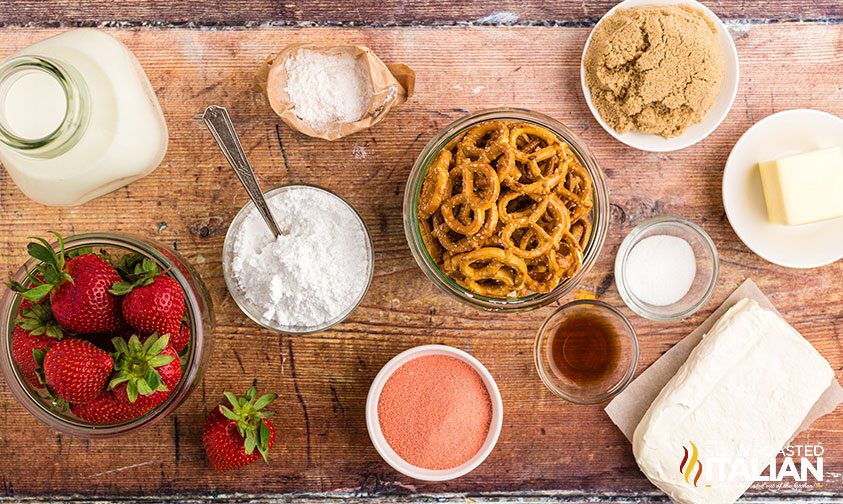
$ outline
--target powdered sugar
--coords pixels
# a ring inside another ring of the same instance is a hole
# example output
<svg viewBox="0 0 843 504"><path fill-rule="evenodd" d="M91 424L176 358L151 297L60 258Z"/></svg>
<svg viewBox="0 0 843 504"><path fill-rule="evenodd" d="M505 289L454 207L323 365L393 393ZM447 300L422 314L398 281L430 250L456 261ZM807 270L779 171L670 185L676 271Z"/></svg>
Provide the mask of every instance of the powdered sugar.
<svg viewBox="0 0 843 504"><path fill-rule="evenodd" d="M280 227L286 233L276 239L271 234L256 209L245 218L235 236L232 267L235 279L249 302L260 311L263 319L280 327L310 328L324 325L344 315L355 305L367 287L371 272L371 247L364 228L355 212L339 198L323 190L305 186L292 186L269 197L268 204Z"/></svg>
<svg viewBox="0 0 843 504"><path fill-rule="evenodd" d="M360 120L367 110L372 98L372 87L369 76L361 61L352 54L326 54L313 50L301 49L289 57L285 62L288 78L285 90L294 106L293 110L296 115L316 130L323 131L332 123L346 123Z"/></svg>

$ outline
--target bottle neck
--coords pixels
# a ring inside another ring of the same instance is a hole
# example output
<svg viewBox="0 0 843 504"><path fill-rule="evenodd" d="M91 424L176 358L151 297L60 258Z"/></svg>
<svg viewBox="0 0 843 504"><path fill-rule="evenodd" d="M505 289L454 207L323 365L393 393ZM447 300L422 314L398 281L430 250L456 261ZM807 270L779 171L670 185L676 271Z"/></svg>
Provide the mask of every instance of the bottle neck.
<svg viewBox="0 0 843 504"><path fill-rule="evenodd" d="M7 61L0 66L0 142L14 151L25 156L40 158L53 158L66 152L78 142L87 127L90 111L88 91L84 81L73 67L44 56L20 56Z"/></svg>

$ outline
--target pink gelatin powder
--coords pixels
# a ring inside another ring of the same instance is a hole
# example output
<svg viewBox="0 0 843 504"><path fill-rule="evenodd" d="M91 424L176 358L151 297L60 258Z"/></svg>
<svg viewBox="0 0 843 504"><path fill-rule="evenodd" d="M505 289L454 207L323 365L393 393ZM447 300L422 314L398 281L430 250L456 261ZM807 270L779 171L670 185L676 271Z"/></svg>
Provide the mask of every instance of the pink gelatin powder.
<svg viewBox="0 0 843 504"><path fill-rule="evenodd" d="M490 428L492 413L490 396L482 378L472 366L460 359L443 355L429 355L415 358L399 367L390 377L385 384L378 403L378 414L381 430L386 440L395 452L408 463L421 468L433 470L445 470L454 468L466 462L476 455L484 443Z"/></svg>

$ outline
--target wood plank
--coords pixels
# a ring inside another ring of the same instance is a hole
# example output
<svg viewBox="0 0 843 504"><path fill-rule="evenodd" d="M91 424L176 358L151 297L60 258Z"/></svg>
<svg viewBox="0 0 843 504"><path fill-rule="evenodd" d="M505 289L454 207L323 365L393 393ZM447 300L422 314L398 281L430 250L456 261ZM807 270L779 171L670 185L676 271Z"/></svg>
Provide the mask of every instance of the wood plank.
<svg viewBox="0 0 843 504"><path fill-rule="evenodd" d="M116 440L85 441L53 433L30 418L5 387L0 389L0 493L10 496L48 494L119 495L269 493L399 496L417 492L523 495L536 491L576 499L608 494L650 499L659 495L637 469L629 445L598 406L573 406L553 396L540 382L531 364L534 332L552 307L525 314L493 315L467 308L439 293L416 266L404 242L401 214L403 185L416 155L435 132L467 111L505 104L536 109L561 119L591 146L609 178L613 215L609 238L599 261L580 289L622 307L611 273L614 255L623 236L636 224L656 214L677 214L700 223L711 234L722 256L721 278L712 300L695 316L675 324L650 323L622 308L640 333L642 370L702 321L745 277L752 277L790 321L840 370L843 365L841 316L843 261L807 273L774 266L753 255L737 238L726 221L720 197L721 170L732 145L753 122L773 112L794 107L814 107L843 116L841 24L747 25L734 32L743 68L738 98L725 123L703 143L673 154L637 153L610 138L593 120L580 95L578 62L588 29L500 28L402 29L268 28L245 31L140 30L112 32L136 52L157 91L170 126L170 149L162 166L151 176L80 208L54 209L34 205L21 195L4 171L0 177L0 271L11 271L24 259L27 237L54 229L66 233L115 230L140 234L174 245L197 267L212 293L217 313L214 355L203 382L176 414L150 428ZM315 182L338 192L356 206L372 230L376 253L375 281L360 310L333 332L301 337L277 336L252 325L227 295L221 273L220 252L227 225L247 199L197 116L211 103L227 106L265 188L288 182ZM370 381L386 361L405 348L435 341L468 350L484 362L499 382L506 409L505 426L497 448L480 468L459 480L436 484L414 482L395 473L381 461L367 438L363 406ZM368 44L387 62L405 62L418 72L417 96L376 127L332 144L308 138L279 123L262 95L252 89L253 74L265 56L291 42L319 40ZM268 467L260 464L221 476L210 471L200 446L204 414L226 389L243 389L255 378L259 386L279 392L279 441ZM821 419L798 440L826 445L826 488L802 496L843 492L843 411ZM3 55L56 32L52 30L7 29L0 32Z"/></svg>
<svg viewBox="0 0 843 504"><path fill-rule="evenodd" d="M0 26L51 26L108 25L125 27L142 25L173 26L250 26L265 24L290 26L301 25L387 26L424 26L466 24L501 24L582 26L592 24L617 2L613 0L599 0L592 2L565 0L502 0L492 6L479 2L455 2L448 0L403 1L399 0L296 0L285 2L270 0L197 2L185 0L132 0L116 2L109 0L59 0L48 2L40 0L0 0ZM840 20L843 16L843 4L836 0L792 0L770 1L720 0L716 2L706 2L715 13L725 19L759 20Z"/></svg>

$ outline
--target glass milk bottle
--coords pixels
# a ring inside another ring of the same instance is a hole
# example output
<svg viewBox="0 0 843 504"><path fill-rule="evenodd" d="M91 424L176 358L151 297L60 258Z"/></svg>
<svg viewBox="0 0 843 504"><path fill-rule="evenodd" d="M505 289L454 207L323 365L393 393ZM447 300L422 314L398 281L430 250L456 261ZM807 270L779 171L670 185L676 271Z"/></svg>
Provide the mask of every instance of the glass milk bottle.
<svg viewBox="0 0 843 504"><path fill-rule="evenodd" d="M77 29L60 34L27 47L0 64L0 161L20 189L31 199L46 205L63 206L79 205L126 185L152 172L165 156L168 142L167 126L157 99L146 75L130 50L113 37L96 29Z"/></svg>

